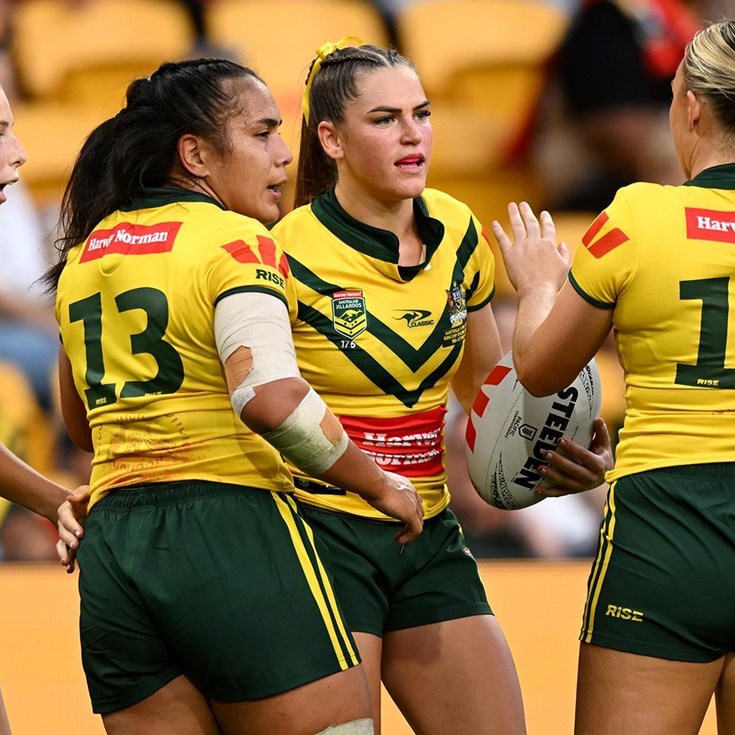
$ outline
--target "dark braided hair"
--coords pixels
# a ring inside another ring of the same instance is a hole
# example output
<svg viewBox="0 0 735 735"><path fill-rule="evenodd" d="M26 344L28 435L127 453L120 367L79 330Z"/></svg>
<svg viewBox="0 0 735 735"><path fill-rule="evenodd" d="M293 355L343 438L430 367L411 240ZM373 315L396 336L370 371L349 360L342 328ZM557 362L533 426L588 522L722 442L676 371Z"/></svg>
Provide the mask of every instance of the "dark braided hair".
<svg viewBox="0 0 735 735"><path fill-rule="evenodd" d="M190 133L208 139L219 153L225 154L230 150L224 124L238 110L228 82L250 78L261 81L252 70L227 60L197 59L161 65L150 77L134 80L127 89L125 107L115 116L99 125L88 137L80 150L62 199L60 219L61 234L55 243L59 256L58 262L49 269L43 279L51 291L55 290L70 249L85 240L101 220L151 188L165 185L175 168L178 141L183 134Z"/></svg>

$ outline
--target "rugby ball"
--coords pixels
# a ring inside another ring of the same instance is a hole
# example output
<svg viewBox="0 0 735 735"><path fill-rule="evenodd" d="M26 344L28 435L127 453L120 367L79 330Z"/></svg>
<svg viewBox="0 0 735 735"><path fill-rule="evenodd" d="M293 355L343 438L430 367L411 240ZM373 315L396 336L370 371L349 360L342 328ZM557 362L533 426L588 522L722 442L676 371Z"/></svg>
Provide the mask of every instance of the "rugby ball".
<svg viewBox="0 0 735 735"><path fill-rule="evenodd" d="M545 497L532 491L545 480L537 469L544 463L544 451L555 449L557 441L564 435L586 448L591 444L594 420L599 416L601 397L601 382L595 359L588 363L570 386L556 394L544 397L534 397L519 383L510 351L488 375L473 404L466 430L466 464L471 482L480 496L493 507L509 510L525 508L541 500Z"/></svg>

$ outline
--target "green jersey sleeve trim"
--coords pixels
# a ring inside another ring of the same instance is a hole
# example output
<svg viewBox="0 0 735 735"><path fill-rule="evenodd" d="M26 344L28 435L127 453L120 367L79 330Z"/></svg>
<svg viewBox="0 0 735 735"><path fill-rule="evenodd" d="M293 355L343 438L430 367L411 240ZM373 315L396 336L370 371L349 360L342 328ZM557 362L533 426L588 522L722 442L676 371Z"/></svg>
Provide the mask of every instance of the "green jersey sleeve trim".
<svg viewBox="0 0 735 735"><path fill-rule="evenodd" d="M596 307L608 310L615 309L616 303L609 303L597 300L585 292L574 277L570 270L568 278L571 284L577 293L586 301Z"/></svg>
<svg viewBox="0 0 735 735"><path fill-rule="evenodd" d="M266 287L256 286L242 286L229 289L218 295L215 301L215 306L223 299L231 295L239 293L260 293L273 296L283 302L288 309L289 306L288 301L285 295L275 290Z"/></svg>

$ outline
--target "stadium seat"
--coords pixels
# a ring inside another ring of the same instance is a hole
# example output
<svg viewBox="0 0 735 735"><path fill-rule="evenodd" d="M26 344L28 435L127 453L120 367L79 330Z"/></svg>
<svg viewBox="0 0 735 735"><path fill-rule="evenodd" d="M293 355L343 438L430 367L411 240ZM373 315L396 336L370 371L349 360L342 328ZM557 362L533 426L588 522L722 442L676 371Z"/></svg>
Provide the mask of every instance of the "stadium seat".
<svg viewBox="0 0 735 735"><path fill-rule="evenodd" d="M98 105L106 111L120 106L127 84L135 77L151 73L161 62L185 57L193 44L193 32L184 8L175 0L98 0L74 5L56 0L24 0L18 7L14 26L13 51L21 81L30 98L64 100L68 102Z"/></svg>
<svg viewBox="0 0 735 735"><path fill-rule="evenodd" d="M234 50L240 62L250 66L259 73L271 89L285 119L299 114L302 88L306 77L306 72L317 48L326 41L335 41L345 36L358 36L366 42L384 46L389 43L388 34L381 15L368 0L242 0L218 0L207 6L207 27L211 43ZM294 141L286 140L292 146Z"/></svg>
<svg viewBox="0 0 735 735"><path fill-rule="evenodd" d="M404 53L415 62L434 111L435 144L430 184L466 200L483 221L504 217L506 201L524 199L536 204L543 200L540 178L529 164L524 147L546 77L547 65L561 40L568 21L565 13L542 0L434 0L406 4L397 16L397 31Z"/></svg>
<svg viewBox="0 0 735 735"><path fill-rule="evenodd" d="M15 130L28 153L28 160L21 170L21 177L27 184L37 205L43 210L52 210L58 203L79 149L87 136L102 119L97 109L60 102L33 101L14 104Z"/></svg>
<svg viewBox="0 0 735 735"><path fill-rule="evenodd" d="M124 101L125 90L132 79L149 74L162 62L184 58L193 46L194 34L184 7L175 0L97 0L76 4L51 0L26 0L17 4L13 40L13 56L26 100L14 108L18 134L29 153L29 162L23 173L37 201L44 206L59 197L81 142L94 126L117 111Z"/></svg>
<svg viewBox="0 0 735 735"><path fill-rule="evenodd" d="M428 94L435 101L445 100L468 102L485 110L497 120L514 127L524 120L534 103L544 79L546 64L559 45L568 22L567 13L542 0L434 0L406 4L397 17L397 28L403 51L416 63Z"/></svg>

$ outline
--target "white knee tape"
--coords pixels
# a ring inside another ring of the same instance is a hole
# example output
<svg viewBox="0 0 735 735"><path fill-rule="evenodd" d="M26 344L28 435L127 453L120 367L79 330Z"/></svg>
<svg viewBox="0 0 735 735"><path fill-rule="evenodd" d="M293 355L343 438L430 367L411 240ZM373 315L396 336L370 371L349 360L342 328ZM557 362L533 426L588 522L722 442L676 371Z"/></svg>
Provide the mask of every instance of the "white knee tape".
<svg viewBox="0 0 735 735"><path fill-rule="evenodd" d="M373 719L362 719L329 727L328 728L314 735L374 735L374 728Z"/></svg>

